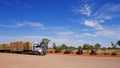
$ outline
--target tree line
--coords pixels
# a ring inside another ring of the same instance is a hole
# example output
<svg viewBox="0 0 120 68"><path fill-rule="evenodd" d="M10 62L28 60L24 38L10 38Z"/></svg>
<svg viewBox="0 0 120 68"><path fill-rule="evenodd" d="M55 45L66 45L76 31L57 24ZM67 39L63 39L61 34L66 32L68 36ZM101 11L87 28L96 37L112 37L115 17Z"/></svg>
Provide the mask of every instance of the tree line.
<svg viewBox="0 0 120 68"><path fill-rule="evenodd" d="M91 45L87 44L86 43L81 46L76 47L72 46L68 46L65 44L60 45L58 46L54 43L53 42L52 49L54 49L56 51L62 51L68 49L73 50L77 49L90 50L94 50L92 49L99 50L100 49L104 51L108 49L120 49L116 47L119 46L120 46L120 40L118 40L117 43L115 43L111 42L111 47L101 47L101 44L97 43L95 45Z"/></svg>

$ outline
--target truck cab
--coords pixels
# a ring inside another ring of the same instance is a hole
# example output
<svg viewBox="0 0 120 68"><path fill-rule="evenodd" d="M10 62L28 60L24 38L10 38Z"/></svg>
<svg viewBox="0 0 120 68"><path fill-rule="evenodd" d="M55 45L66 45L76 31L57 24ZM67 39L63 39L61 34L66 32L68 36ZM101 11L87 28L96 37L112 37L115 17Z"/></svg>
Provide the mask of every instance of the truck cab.
<svg viewBox="0 0 120 68"><path fill-rule="evenodd" d="M35 43L32 45L32 52L34 52L34 54L42 55L46 55L46 47L42 45Z"/></svg>

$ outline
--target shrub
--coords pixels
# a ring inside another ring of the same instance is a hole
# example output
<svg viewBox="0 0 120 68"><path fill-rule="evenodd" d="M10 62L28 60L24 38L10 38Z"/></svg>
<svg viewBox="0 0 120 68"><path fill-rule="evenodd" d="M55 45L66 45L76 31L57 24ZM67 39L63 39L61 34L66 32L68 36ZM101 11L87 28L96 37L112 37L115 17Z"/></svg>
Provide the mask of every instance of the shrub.
<svg viewBox="0 0 120 68"><path fill-rule="evenodd" d="M69 54L73 53L72 50L66 50L65 49L64 54Z"/></svg>
<svg viewBox="0 0 120 68"><path fill-rule="evenodd" d="M116 56L118 54L116 53L111 53L112 56Z"/></svg>
<svg viewBox="0 0 120 68"><path fill-rule="evenodd" d="M61 51L57 50L56 49L55 53L61 53Z"/></svg>
<svg viewBox="0 0 120 68"><path fill-rule="evenodd" d="M77 49L79 50L75 53L78 54L83 54L83 50L81 49Z"/></svg>

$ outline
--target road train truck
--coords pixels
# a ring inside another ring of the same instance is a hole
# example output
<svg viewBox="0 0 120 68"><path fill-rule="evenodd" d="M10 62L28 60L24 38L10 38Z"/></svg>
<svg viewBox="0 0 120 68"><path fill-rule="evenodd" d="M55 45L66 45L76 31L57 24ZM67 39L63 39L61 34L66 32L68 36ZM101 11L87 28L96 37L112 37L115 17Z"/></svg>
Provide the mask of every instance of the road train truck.
<svg viewBox="0 0 120 68"><path fill-rule="evenodd" d="M40 55L46 55L48 46L48 43L50 40L44 38L41 43L37 44L35 41L32 45L32 47L31 51L28 52L30 53Z"/></svg>

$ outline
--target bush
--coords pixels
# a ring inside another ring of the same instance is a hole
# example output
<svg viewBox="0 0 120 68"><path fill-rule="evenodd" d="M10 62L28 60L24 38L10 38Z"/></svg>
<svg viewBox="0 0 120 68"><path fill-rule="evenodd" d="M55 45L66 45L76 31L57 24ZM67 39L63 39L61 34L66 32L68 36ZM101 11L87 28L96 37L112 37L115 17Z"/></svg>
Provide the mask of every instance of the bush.
<svg viewBox="0 0 120 68"><path fill-rule="evenodd" d="M61 51L57 51L56 49L55 53L61 53Z"/></svg>
<svg viewBox="0 0 120 68"><path fill-rule="evenodd" d="M53 53L53 51L46 51L49 53Z"/></svg>
<svg viewBox="0 0 120 68"><path fill-rule="evenodd" d="M83 54L83 50L81 49L77 49L79 50L75 53L78 54Z"/></svg>
<svg viewBox="0 0 120 68"><path fill-rule="evenodd" d="M91 50L90 55L97 55L97 54L95 50Z"/></svg>
<svg viewBox="0 0 120 68"><path fill-rule="evenodd" d="M105 55L107 55L107 53L102 53Z"/></svg>
<svg viewBox="0 0 120 68"><path fill-rule="evenodd" d="M64 54L69 54L73 53L72 50L66 50L65 49Z"/></svg>
<svg viewBox="0 0 120 68"><path fill-rule="evenodd" d="M118 54L116 53L111 53L112 56L116 56Z"/></svg>

